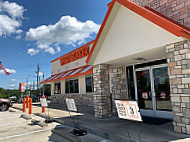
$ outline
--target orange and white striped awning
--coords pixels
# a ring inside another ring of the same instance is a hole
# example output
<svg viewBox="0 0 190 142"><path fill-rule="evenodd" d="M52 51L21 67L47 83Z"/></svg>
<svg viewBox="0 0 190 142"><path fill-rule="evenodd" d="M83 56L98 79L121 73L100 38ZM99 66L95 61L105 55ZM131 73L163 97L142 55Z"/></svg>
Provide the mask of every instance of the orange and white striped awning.
<svg viewBox="0 0 190 142"><path fill-rule="evenodd" d="M53 75L48 78L44 80L44 83L48 83L61 80L65 79L70 78L76 77L84 75L91 74L93 73L93 66L84 66L82 67L70 70L63 72ZM43 84L43 81L41 81L40 84Z"/></svg>

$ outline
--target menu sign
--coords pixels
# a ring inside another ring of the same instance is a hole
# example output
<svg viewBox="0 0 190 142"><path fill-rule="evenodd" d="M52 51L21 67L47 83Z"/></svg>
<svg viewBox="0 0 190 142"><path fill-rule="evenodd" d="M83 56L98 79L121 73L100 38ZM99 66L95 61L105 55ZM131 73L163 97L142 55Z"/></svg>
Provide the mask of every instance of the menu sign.
<svg viewBox="0 0 190 142"><path fill-rule="evenodd" d="M119 118L125 119L138 121L142 121L141 114L140 116L139 108L137 102L138 101L127 101L115 100L115 102Z"/></svg>

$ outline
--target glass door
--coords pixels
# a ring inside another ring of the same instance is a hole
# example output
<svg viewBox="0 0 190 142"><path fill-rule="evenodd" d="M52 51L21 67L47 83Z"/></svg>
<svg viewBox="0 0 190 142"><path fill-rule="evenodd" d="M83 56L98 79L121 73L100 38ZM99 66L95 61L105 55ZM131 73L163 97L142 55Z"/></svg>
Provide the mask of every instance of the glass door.
<svg viewBox="0 0 190 142"><path fill-rule="evenodd" d="M136 89L137 97L140 109L142 115L147 116L155 117L168 118L172 118L171 106L170 97L170 87L168 73L167 66L165 65L158 65L156 66L152 66L147 68L137 69L136 70Z"/></svg>
<svg viewBox="0 0 190 142"><path fill-rule="evenodd" d="M136 90L137 94L139 107L142 114L148 116L152 116L153 118L154 114L154 110L153 112L154 109L152 93L152 89L151 76L150 68L145 68L147 69L141 69L137 71L136 70L136 74L137 92Z"/></svg>
<svg viewBox="0 0 190 142"><path fill-rule="evenodd" d="M168 72L167 66L163 66L161 67L154 67L152 68L153 82L154 90L153 90L155 94L155 117L170 118L172 118L172 108L170 98L170 88Z"/></svg>

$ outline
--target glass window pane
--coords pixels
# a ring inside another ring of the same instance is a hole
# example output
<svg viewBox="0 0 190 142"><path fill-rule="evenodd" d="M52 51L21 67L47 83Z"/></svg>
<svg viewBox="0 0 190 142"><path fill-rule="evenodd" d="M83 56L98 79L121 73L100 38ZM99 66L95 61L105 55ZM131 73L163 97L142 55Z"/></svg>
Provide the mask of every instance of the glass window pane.
<svg viewBox="0 0 190 142"><path fill-rule="evenodd" d="M74 93L79 93L78 80L79 79L75 80L74 81Z"/></svg>
<svg viewBox="0 0 190 142"><path fill-rule="evenodd" d="M133 100L135 100L135 90L134 83L133 70L133 66L128 67L126 69L127 81L128 95L128 99Z"/></svg>
<svg viewBox="0 0 190 142"><path fill-rule="evenodd" d="M159 110L165 111L170 110L171 112L172 108L170 98L170 87L168 73L167 67L162 67L164 68L159 68L153 69L154 82L154 86L156 95L156 109Z"/></svg>
<svg viewBox="0 0 190 142"><path fill-rule="evenodd" d="M65 88L66 86L65 90L67 91L64 92L69 93L70 93L69 86L69 81L66 81Z"/></svg>
<svg viewBox="0 0 190 142"><path fill-rule="evenodd" d="M150 74L149 70L146 70L142 71L138 71L136 72L137 82L138 99L138 101L140 109L153 109L152 100L151 87Z"/></svg>
<svg viewBox="0 0 190 142"><path fill-rule="evenodd" d="M93 92L93 78L91 77L87 77L86 80L86 92Z"/></svg>
<svg viewBox="0 0 190 142"><path fill-rule="evenodd" d="M70 87L70 93L74 93L74 81L72 80L69 81Z"/></svg>
<svg viewBox="0 0 190 142"><path fill-rule="evenodd" d="M61 94L61 87L60 83L55 83L54 88L54 93L57 94Z"/></svg>

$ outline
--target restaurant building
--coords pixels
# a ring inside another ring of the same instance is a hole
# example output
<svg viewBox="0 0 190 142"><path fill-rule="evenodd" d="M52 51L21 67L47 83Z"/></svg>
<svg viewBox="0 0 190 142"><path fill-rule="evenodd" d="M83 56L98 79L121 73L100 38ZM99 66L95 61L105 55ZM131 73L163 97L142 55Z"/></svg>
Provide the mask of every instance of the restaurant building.
<svg viewBox="0 0 190 142"><path fill-rule="evenodd" d="M190 28L190 2L175 0L171 1L163 0L155 0L149 1L143 0L139 1L119 0L113 0L108 6L108 10L96 38L93 42L88 43L82 47L88 46L90 53L83 58L69 62L66 60L68 59L65 55L51 62L52 64L52 76L45 82L51 82L53 91L52 93L53 101L63 102L66 97L73 97L78 104L94 105L95 117L102 118L106 118L111 117L114 112L116 112L114 100L136 100L139 104L141 115L146 116L161 118L173 119L174 131L190 134ZM68 92L68 84L75 84L68 81L78 79L79 92ZM90 76L93 88L90 93L86 93L85 79ZM85 68L91 68L87 72ZM82 70L86 71L82 75Z"/></svg>
<svg viewBox="0 0 190 142"><path fill-rule="evenodd" d="M65 103L65 98L67 98L71 97L75 99L76 104L80 105L89 106L93 106L93 79L92 75L93 71L93 67L86 64L86 59L92 46L93 41L90 42L64 55L52 61L51 62L51 76L45 80L44 81L45 84L51 84L51 102L54 103Z"/></svg>

